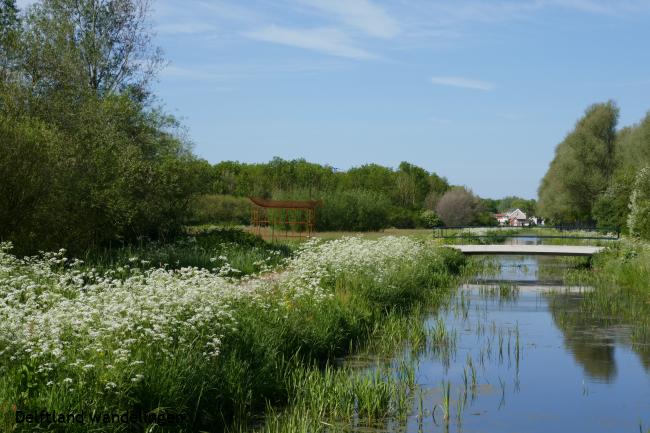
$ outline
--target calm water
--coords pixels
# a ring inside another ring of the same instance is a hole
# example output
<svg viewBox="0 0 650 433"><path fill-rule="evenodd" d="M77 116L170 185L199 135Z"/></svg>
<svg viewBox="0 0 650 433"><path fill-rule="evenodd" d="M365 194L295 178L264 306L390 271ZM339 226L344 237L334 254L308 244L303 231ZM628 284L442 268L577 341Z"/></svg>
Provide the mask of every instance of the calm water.
<svg viewBox="0 0 650 433"><path fill-rule="evenodd" d="M391 427L391 431L537 432L647 432L650 428L650 360L633 351L629 339L630 330L624 327L608 327L605 320L586 320L578 313L577 308L587 288L564 286L558 276L562 261L552 258L504 256L496 258L501 268L496 274L478 276L476 282L461 287L454 302L442 313L448 331L457 333L455 349L443 354L428 351L415 355L420 396L415 397L413 413L405 426ZM448 422L442 421L441 399L443 383L450 382L450 416ZM472 385L470 364L475 369L476 385ZM428 326L436 327L436 318L428 320ZM534 243L534 239L516 241ZM466 373L469 378L466 386L464 378Z"/></svg>

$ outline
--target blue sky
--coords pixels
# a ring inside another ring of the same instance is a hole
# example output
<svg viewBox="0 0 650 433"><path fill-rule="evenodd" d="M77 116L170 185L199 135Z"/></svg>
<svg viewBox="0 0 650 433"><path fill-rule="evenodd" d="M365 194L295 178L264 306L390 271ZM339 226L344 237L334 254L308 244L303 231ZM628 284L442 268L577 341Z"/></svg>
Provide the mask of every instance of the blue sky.
<svg viewBox="0 0 650 433"><path fill-rule="evenodd" d="M404 159L448 178L452 183L466 185L483 197L499 197L512 194L533 198L557 146L590 104L613 99L621 106L621 126L638 122L650 108L650 0L527 0L495 1L436 0L155 0L153 18L157 44L161 46L169 63L154 86L165 107L186 125L197 154L213 163L223 160L262 162L277 156L288 159L301 157L341 169L372 162L395 167Z"/></svg>

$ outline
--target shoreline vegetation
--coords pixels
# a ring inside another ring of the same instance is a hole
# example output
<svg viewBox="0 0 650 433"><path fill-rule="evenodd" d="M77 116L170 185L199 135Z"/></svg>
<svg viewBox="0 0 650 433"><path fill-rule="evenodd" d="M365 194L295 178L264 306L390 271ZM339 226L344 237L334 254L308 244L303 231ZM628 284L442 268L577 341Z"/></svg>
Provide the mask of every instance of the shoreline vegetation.
<svg viewBox="0 0 650 433"><path fill-rule="evenodd" d="M212 270L195 267L151 266L150 261L133 255L127 264L116 262L99 270L77 260L67 260L63 251L20 259L12 255L10 243L3 243L0 255L0 283L3 288L0 312L0 370L0 425L4 431L33 431L36 425L15 424L15 411L34 412L44 409L61 413L135 412L165 414L188 420L183 426L137 425L137 431L244 431L259 424L262 413L270 414L289 403L292 408L313 401L313 396L301 397L306 381L320 387L334 383L350 392L347 409L330 407L327 413L336 419L354 408L355 417L372 420L394 413L397 382L378 372L376 377L351 375L349 370L334 367L337 358L364 348L389 328L410 332L418 326L403 326L408 317L419 317L418 309L441 302L466 265L464 257L456 252L406 237L386 237L371 241L355 237L328 241L309 240L279 264L258 264L258 272L277 271L275 278L265 278L256 272L242 276L225 260ZM293 431L291 409L280 417L266 416L271 421L259 426L266 431ZM87 431L87 426L50 424L38 427L50 431ZM100 431L120 431L119 425L94 426Z"/></svg>
<svg viewBox="0 0 650 433"><path fill-rule="evenodd" d="M650 354L650 242L629 237L625 237L594 257L590 269L577 269L568 273L567 280L571 283L592 286L596 289L586 294L583 301L580 305L580 312L585 317L601 318L606 316L612 325L623 324L633 326L632 341L636 349Z"/></svg>
<svg viewBox="0 0 650 433"><path fill-rule="evenodd" d="M353 426L373 426L407 417L418 394L412 379L414 365L406 357L398 366L379 363L358 369L340 361L351 355L368 353L389 359L398 351L435 341L439 351L451 344L442 325L427 330L423 318L447 302L454 286L479 265L443 245L450 242L464 242L468 239L426 240L429 230L365 234L366 238L335 233L301 242L271 243L236 228L195 228L186 239L169 244L152 243L102 254L90 253L82 260L67 260L64 251L20 259L12 254L10 243L3 243L0 255L0 283L3 288L0 312L0 370L0 428L9 431L87 431L87 424L15 424L16 412L35 413L44 409L56 413L117 414L132 412L158 415L157 422L137 424L137 431L212 431L247 432L335 431ZM633 325L634 350L648 351L650 334L650 244L626 236L587 263L574 262L565 277L570 284L595 286L580 305L580 317L610 317L611 323ZM95 431L123 431L126 425L98 423ZM160 423L161 419L185 420L180 425ZM503 230L487 240L501 242Z"/></svg>

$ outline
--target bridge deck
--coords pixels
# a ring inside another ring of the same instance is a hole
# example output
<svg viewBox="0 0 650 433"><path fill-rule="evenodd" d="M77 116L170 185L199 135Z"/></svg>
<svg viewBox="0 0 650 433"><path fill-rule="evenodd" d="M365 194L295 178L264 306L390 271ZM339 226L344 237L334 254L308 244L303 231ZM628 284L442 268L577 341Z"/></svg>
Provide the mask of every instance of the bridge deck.
<svg viewBox="0 0 650 433"><path fill-rule="evenodd" d="M587 246L553 245L447 245L448 247L456 249L465 254L472 255L543 255L568 256L590 256L603 250L605 247Z"/></svg>

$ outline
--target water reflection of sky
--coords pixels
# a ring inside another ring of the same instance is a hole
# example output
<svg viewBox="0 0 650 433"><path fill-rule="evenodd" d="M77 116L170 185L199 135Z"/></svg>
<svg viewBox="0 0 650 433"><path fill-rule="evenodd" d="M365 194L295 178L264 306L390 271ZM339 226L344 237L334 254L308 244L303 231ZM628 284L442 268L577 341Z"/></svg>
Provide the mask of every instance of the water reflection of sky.
<svg viewBox="0 0 650 433"><path fill-rule="evenodd" d="M445 324L458 333L457 351L447 363L431 353L419 357L418 381L427 391L424 406L430 408L441 401L440 386L442 379L452 382L452 405L449 431L478 432L638 432L640 426L650 430L650 376L638 354L631 350L628 337L629 329L608 327L606 321L578 316L577 308L582 296L579 291L548 296L538 287L524 285L513 295L504 300L498 296L498 291L487 294L475 284L462 287L465 299L470 303L466 318L453 307L446 312ZM488 279L536 282L540 267L557 265L546 259L541 261L534 257L503 256L498 259L501 265L499 275L490 275ZM479 391L474 399L469 398L463 412L461 425L456 420L457 402L463 390L463 373L469 355L477 369ZM415 415L409 419L407 431L445 431L444 426L436 426L430 417L419 420ZM514 336L517 329L520 337L520 356L517 364L514 353ZM499 334L503 342L503 356L498 356ZM511 344L506 355L507 339Z"/></svg>

